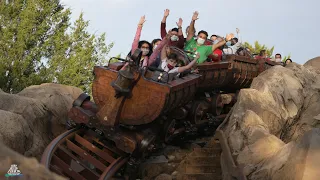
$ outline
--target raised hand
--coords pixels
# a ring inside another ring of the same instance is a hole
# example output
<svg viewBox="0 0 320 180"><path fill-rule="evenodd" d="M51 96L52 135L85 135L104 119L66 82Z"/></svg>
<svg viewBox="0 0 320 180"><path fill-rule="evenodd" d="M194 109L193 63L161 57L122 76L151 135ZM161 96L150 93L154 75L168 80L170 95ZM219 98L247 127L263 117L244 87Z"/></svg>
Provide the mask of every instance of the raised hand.
<svg viewBox="0 0 320 180"><path fill-rule="evenodd" d="M164 17L168 17L170 12L169 8L168 10L167 8L164 12Z"/></svg>
<svg viewBox="0 0 320 180"><path fill-rule="evenodd" d="M239 28L236 28L236 32L239 33L240 32Z"/></svg>
<svg viewBox="0 0 320 180"><path fill-rule="evenodd" d="M195 59L193 60L198 60L200 57L200 53L196 53Z"/></svg>
<svg viewBox="0 0 320 180"><path fill-rule="evenodd" d="M139 21L140 22L137 24L142 26L146 20L145 19L145 15L141 17Z"/></svg>
<svg viewBox="0 0 320 180"><path fill-rule="evenodd" d="M172 30L169 30L166 36L167 39L170 39L172 35Z"/></svg>
<svg viewBox="0 0 320 180"><path fill-rule="evenodd" d="M181 19L183 18L179 18L179 21L177 22L176 23L179 28L182 27L183 20Z"/></svg>
<svg viewBox="0 0 320 180"><path fill-rule="evenodd" d="M194 21L198 19L198 13L199 15L198 11L196 11L193 13L192 20L194 20Z"/></svg>
<svg viewBox="0 0 320 180"><path fill-rule="evenodd" d="M226 36L226 41L230 41L233 37L234 39L234 34L232 33L228 34Z"/></svg>

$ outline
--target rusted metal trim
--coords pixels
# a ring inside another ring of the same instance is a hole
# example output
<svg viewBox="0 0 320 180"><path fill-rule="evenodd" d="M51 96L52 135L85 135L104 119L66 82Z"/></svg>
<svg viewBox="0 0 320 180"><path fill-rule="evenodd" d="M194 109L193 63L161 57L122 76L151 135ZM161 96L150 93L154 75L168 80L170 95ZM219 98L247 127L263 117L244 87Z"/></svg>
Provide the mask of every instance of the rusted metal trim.
<svg viewBox="0 0 320 180"><path fill-rule="evenodd" d="M57 137L48 145L43 154L41 160L41 165L42 163L45 167L49 167L50 165L51 160L52 156L48 156L51 155L53 151L55 151L61 141L64 140L70 136L74 133L80 129L78 128L74 128L65 132Z"/></svg>
<svg viewBox="0 0 320 180"><path fill-rule="evenodd" d="M119 168L120 168L128 161L129 157L119 157L119 158L109 165L107 169L105 169L99 179L100 180L108 180L112 178Z"/></svg>
<svg viewBox="0 0 320 180"><path fill-rule="evenodd" d="M81 93L83 94L80 94L78 98L73 102L73 108L75 106L79 106L80 107L84 101L90 101L90 96L85 93Z"/></svg>
<svg viewBox="0 0 320 180"><path fill-rule="evenodd" d="M80 180L86 180L85 178L78 173L76 172L68 165L61 159L55 155L53 155L52 158L52 163L58 165L59 165L60 168L62 168L62 171L75 179Z"/></svg>

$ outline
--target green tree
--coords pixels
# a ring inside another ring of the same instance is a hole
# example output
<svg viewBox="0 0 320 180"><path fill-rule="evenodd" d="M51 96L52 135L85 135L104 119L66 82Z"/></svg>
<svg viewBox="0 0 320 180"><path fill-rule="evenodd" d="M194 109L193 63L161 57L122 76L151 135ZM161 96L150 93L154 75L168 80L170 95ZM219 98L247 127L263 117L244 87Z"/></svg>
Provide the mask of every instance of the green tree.
<svg viewBox="0 0 320 180"><path fill-rule="evenodd" d="M256 42L255 40L254 45L249 44L251 43L246 42L245 41L244 46L249 48L251 52L251 53L255 54L259 54L261 50L266 50L267 53L269 57L271 57L273 53L274 49L274 46L270 48L269 48L265 45L260 44L257 40Z"/></svg>
<svg viewBox="0 0 320 180"><path fill-rule="evenodd" d="M65 35L63 41L58 38L49 43L53 46L49 63L52 77L50 79L55 79L57 83L70 85L78 87L82 89L86 92L90 94L91 92L91 84L93 80L93 76L92 76L94 65L106 65L107 63L106 57L113 45L113 42L109 45L105 45L105 34L103 34L96 39L96 36L89 33L86 30L90 22L83 20L83 14L81 13L78 19L71 28L71 32Z"/></svg>
<svg viewBox="0 0 320 180"><path fill-rule="evenodd" d="M0 1L0 65L0 88L7 92L17 92L30 85L37 84L50 81L46 75L47 73L47 67L45 67L42 61L46 54L47 45L47 41L58 36L63 36L68 26L70 11L63 9L58 0L39 0L35 1L15 0L8 0L4 1Z"/></svg>
<svg viewBox="0 0 320 180"><path fill-rule="evenodd" d="M269 57L274 58L273 54L274 48L274 46L273 46L270 48L269 49L266 45L262 44L260 44L257 40L256 42L255 40L254 45L249 44L251 43L246 42L245 41L244 46L249 48L251 52L251 53L255 54L259 54L261 50L266 50L267 53ZM284 61L289 58L291 57L290 53L288 56L284 56L282 60L283 61Z"/></svg>
<svg viewBox="0 0 320 180"><path fill-rule="evenodd" d="M40 84L44 82L55 82L79 87L90 93L92 77L92 69L95 64L104 64L108 62L105 58L113 44L107 45L105 42L105 33L97 37L87 32L88 22L83 19L82 13L78 20L70 27L70 9L64 9L59 0L39 0L35 1L17 0L7 0L0 3L0 88L7 92L15 93L20 91L26 87L35 84Z"/></svg>
<svg viewBox="0 0 320 180"><path fill-rule="evenodd" d="M284 56L282 60L284 62L288 59L292 58L291 57L291 54L287 55L289 56Z"/></svg>

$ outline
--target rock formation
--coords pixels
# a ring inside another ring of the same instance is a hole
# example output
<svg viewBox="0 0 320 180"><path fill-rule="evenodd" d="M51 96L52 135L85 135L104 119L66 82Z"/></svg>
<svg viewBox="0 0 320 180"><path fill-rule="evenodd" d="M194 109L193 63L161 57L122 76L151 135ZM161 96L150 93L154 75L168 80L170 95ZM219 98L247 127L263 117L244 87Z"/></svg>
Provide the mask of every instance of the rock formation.
<svg viewBox="0 0 320 180"><path fill-rule="evenodd" d="M306 62L304 65L305 66L311 67L320 71L320 56L316 57Z"/></svg>
<svg viewBox="0 0 320 180"><path fill-rule="evenodd" d="M226 135L230 149L235 158L236 163L244 165L244 171L248 179L281 180L305 180L318 179L320 176L320 110L320 72L315 69L308 66L302 66L295 63L292 63L285 67L276 66L264 72L254 79L250 89L244 89L240 91L237 102L230 113L230 117L224 121L227 122L220 127ZM229 175L224 173L224 180L229 179ZM223 172L228 172L225 168Z"/></svg>
<svg viewBox="0 0 320 180"><path fill-rule="evenodd" d="M19 153L29 157L35 157L40 158L45 148L53 138L65 130L65 123L67 119L67 112L71 107L73 101L83 92L78 88L56 84L41 84L43 85L31 86L16 94L9 94L2 91L0 93L0 114L1 118L0 135L0 141L1 141L10 148Z"/></svg>
<svg viewBox="0 0 320 180"><path fill-rule="evenodd" d="M19 179L30 180L66 180L66 179L51 172L42 165L38 163L37 159L33 158L27 158L19 154L8 148L1 142L0 143L0 179L4 179L5 175L8 171L11 166L11 165L16 164L22 175L23 176L19 176Z"/></svg>
<svg viewBox="0 0 320 180"><path fill-rule="evenodd" d="M251 180L311 180L320 178L320 71L317 67L318 59L309 60L304 66L292 63L285 67L276 66L264 72L254 79L250 89L244 89L240 91L237 102L231 111L224 124L220 127L226 135L230 149L237 164L243 166L245 175ZM64 179L47 170L36 161L40 158L45 148L53 138L64 131L68 113L73 101L83 92L78 88L56 84L43 84L29 87L17 94L9 94L0 90L0 114L1 118L0 135L0 177L4 176L12 164L17 164L21 172L26 179ZM145 179L171 179L177 176L177 167L190 151L182 152L175 151L163 153L168 161L159 163L151 162L145 164L145 169L141 172ZM222 166L224 180L231 179L226 166ZM220 164L227 164L223 157ZM37 158L27 158L23 156L35 157Z"/></svg>

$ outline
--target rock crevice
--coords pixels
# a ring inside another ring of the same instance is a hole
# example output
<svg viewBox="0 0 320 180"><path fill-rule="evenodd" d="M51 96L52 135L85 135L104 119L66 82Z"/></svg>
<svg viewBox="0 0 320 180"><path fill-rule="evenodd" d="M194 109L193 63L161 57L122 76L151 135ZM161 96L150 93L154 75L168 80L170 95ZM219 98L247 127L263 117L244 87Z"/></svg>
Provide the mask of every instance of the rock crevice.
<svg viewBox="0 0 320 180"><path fill-rule="evenodd" d="M65 124L67 117L68 110L71 108L73 101L83 92L78 88L57 84L41 84L43 85L31 86L16 94L10 94L0 91L0 114L2 122L0 129L0 140L6 145L12 149L26 156L40 158L45 148L52 139L52 136L56 136L65 130Z"/></svg>
<svg viewBox="0 0 320 180"><path fill-rule="evenodd" d="M242 89L239 94L237 103L234 106L226 123L221 128L226 135L232 153L236 158L236 163L244 165L244 171L249 179L268 179L272 180L295 179L309 179L320 177L319 172L310 171L313 167L320 169L320 164L316 164L310 157L318 157L318 162L320 162L320 141L316 141L320 138L319 120L315 118L320 112L320 72L313 68L306 67L293 63L285 67L276 66L262 73L256 78L253 81L250 89ZM228 172L226 169L222 172Z"/></svg>

